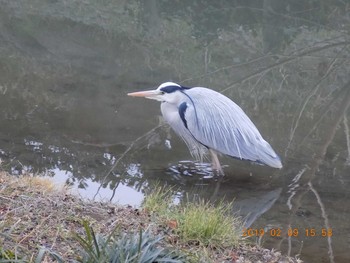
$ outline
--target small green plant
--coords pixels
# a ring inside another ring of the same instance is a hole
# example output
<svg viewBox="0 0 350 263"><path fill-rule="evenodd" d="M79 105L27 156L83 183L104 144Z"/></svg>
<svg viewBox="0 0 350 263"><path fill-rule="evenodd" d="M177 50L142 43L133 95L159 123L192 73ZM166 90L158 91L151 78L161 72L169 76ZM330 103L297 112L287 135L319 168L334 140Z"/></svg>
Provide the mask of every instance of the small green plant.
<svg viewBox="0 0 350 263"><path fill-rule="evenodd" d="M162 187L158 185L158 184L151 188L154 189L150 194L146 195L146 196L142 203L142 206L146 211L151 212L155 212L161 215L165 215L168 211L172 204L173 198L173 190L170 186L169 188Z"/></svg>
<svg viewBox="0 0 350 263"><path fill-rule="evenodd" d="M10 250L4 250L1 246L0 249L0 261L1 263L4 262L10 262L10 260L17 260L16 257L17 259L16 253Z"/></svg>
<svg viewBox="0 0 350 263"><path fill-rule="evenodd" d="M45 258L45 254L46 254L50 257L56 261L54 262L63 263L65 262L61 256L57 253L50 249L43 247L42 246L39 250L39 252L34 262L37 263L39 263L44 262Z"/></svg>
<svg viewBox="0 0 350 263"><path fill-rule="evenodd" d="M222 202L215 204L201 200L194 202L187 201L180 205L175 206L172 201L174 196L171 190L163 187L155 187L152 193L147 196L142 204L144 209L151 212L157 212L160 216L165 216L166 222L178 235L183 243L192 243L194 242L205 246L209 245L218 246L233 246L237 244L240 238L241 220L232 213L232 203L226 204Z"/></svg>
<svg viewBox="0 0 350 263"><path fill-rule="evenodd" d="M85 237L78 235L74 235L82 247L82 256L76 261L83 263L93 263L97 262L102 263L106 262L111 263L144 263L161 262L178 263L183 262L180 257L174 252L161 247L160 247L159 243L163 238L159 236L154 237L149 230L144 231L140 230L139 233L123 233L115 239L115 233L112 233L107 237L99 235L96 236L93 230L85 220L83 223L85 230Z"/></svg>
<svg viewBox="0 0 350 263"><path fill-rule="evenodd" d="M203 245L226 246L236 245L240 239L239 228L240 220L232 214L232 204L225 204L222 202L216 205L203 201L199 201L194 203L189 202L182 206L181 211L178 215L178 232L183 239L187 241L196 241Z"/></svg>
<svg viewBox="0 0 350 263"><path fill-rule="evenodd" d="M85 237L75 233L74 236L77 241L78 241L82 248L82 256L78 258L78 262L107 262L107 255L106 251L108 248L108 244L112 238L113 232L106 238L100 236L96 236L93 229L87 221L83 221L83 224L85 232Z"/></svg>
<svg viewBox="0 0 350 263"><path fill-rule="evenodd" d="M0 246L0 263L33 263L38 263L45 262L45 256L46 254L57 262L59 263L63 263L64 261L61 256L56 253L53 251L47 248L43 247L40 248L37 257L33 260L29 260L24 257L24 258L19 257L17 251L13 252L14 251L8 250L4 251Z"/></svg>

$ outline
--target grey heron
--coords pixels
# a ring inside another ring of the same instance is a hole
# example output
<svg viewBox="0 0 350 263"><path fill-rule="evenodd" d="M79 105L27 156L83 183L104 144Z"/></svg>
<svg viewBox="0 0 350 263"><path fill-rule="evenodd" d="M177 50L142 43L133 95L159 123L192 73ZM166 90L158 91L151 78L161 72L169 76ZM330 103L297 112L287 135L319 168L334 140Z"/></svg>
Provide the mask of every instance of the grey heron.
<svg viewBox="0 0 350 263"><path fill-rule="evenodd" d="M218 158L217 153L221 153L236 158L264 164L274 168L282 168L281 160L272 148L269 143L265 141L256 127L240 107L230 99L222 94L213 90L202 87L185 87L172 82L167 82L160 85L157 89L130 93L127 95L137 97L143 97L156 100L161 102L161 111L165 120L172 128L186 143L193 157L202 160L203 156L209 151L212 159L212 164L213 170L223 175L223 171Z"/></svg>

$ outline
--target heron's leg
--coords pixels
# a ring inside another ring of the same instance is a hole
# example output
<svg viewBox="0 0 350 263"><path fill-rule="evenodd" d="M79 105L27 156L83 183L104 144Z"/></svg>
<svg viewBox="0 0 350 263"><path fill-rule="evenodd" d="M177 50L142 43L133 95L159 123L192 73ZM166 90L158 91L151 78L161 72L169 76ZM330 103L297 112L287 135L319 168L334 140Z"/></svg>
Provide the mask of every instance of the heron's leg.
<svg viewBox="0 0 350 263"><path fill-rule="evenodd" d="M211 149L209 149L210 155L211 155L212 163L212 167L213 171L218 173L218 175L224 175L224 173L218 158L216 151L215 151Z"/></svg>

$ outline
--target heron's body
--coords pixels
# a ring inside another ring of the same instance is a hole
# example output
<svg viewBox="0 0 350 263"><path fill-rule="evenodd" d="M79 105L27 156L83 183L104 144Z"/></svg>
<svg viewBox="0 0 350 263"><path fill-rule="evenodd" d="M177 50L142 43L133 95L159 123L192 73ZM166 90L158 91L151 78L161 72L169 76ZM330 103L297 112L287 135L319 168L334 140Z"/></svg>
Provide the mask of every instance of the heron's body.
<svg viewBox="0 0 350 263"><path fill-rule="evenodd" d="M244 160L248 160L276 168L281 168L282 164L278 156L269 144L263 138L253 123L240 107L227 97L213 90L201 87L186 88L171 82L161 84L156 91L137 92L128 94L132 96L142 96L161 101L161 111L164 118L178 135L181 136L186 143L192 155L197 158L202 158L205 153L209 150L212 156L213 162L213 167L220 172L222 172L216 153L217 152Z"/></svg>

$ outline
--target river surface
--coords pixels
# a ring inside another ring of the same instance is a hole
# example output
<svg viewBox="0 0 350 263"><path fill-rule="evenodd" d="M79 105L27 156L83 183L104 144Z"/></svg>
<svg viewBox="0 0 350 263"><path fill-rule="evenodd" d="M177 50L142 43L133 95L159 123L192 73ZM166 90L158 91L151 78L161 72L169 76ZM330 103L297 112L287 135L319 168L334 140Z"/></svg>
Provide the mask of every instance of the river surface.
<svg viewBox="0 0 350 263"><path fill-rule="evenodd" d="M0 150L1 168L16 176L29 171L53 178L57 182L71 185L73 191L87 198L139 206L145 194L157 184L175 187L178 201L201 198L215 202L221 200L234 201L234 210L245 218L247 227L242 234L264 246L277 249L292 256L297 255L306 262L350 262L350 113L350 4L346 1L285 1L275 0L253 1L130 1L0 0ZM125 96L129 92L154 88L166 81L174 81L186 86L204 86L223 93L241 106L282 159L284 167L280 170L245 162L222 156L220 161L224 164L225 178L215 178L210 171L210 164L196 162L190 155L185 145L161 120L159 102Z"/></svg>

